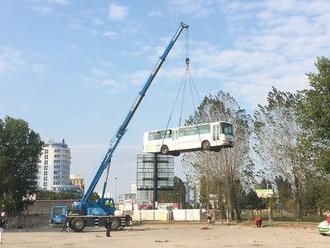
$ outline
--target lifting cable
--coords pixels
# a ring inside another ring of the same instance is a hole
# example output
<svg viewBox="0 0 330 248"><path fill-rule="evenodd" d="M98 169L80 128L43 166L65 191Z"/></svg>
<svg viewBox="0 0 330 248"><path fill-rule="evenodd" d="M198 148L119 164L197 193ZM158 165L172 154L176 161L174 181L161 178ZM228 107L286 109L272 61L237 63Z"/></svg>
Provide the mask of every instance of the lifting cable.
<svg viewBox="0 0 330 248"><path fill-rule="evenodd" d="M190 51L189 42L189 30L187 30L186 32L185 51L186 49L185 68L184 74L181 80L178 91L167 122L166 126L165 131L162 138L162 146L163 144L167 134L168 128L172 118L175 109L178 104L179 98L181 95L181 102L179 108L179 123L178 127L181 127L182 115L184 106L186 87L188 87L187 84L189 84L189 86L191 97L193 108L194 112L195 111L192 125L196 125L198 132L200 140L201 140L200 129L198 126L198 116L195 114L197 113L196 106L196 100L194 95L198 96L196 97L199 102L201 102L201 99L199 95L190 70L190 64L189 49ZM207 118L209 122L209 115L207 115Z"/></svg>

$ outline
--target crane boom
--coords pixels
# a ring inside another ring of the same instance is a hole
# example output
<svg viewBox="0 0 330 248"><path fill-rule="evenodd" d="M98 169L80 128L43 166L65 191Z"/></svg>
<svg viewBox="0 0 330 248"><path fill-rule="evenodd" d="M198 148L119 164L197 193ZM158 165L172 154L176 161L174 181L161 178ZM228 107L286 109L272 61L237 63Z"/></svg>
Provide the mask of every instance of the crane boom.
<svg viewBox="0 0 330 248"><path fill-rule="evenodd" d="M153 80L154 79L165 60L170 51L183 30L188 28L189 26L181 22L179 27L177 31L171 40L163 53L154 69L148 78L145 84L142 89L139 93L129 112L121 125L110 142L110 146L103 160L92 181L88 189L80 202L81 206L87 203L105 169L107 169L107 177L108 177L111 160L114 153L118 145L125 133L128 125L133 116L146 93ZM103 187L102 198L104 197L104 193L106 189L107 181L106 179Z"/></svg>

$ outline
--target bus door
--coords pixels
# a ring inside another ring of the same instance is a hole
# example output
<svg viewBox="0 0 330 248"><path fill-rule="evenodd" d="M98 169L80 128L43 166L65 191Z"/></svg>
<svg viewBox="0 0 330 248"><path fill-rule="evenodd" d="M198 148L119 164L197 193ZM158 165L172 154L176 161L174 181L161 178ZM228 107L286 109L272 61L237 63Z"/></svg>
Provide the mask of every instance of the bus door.
<svg viewBox="0 0 330 248"><path fill-rule="evenodd" d="M178 142L178 130L173 130L172 133L172 150L177 150L179 149Z"/></svg>
<svg viewBox="0 0 330 248"><path fill-rule="evenodd" d="M215 145L218 145L219 144L220 132L220 124L216 124L214 125L213 126L213 132L212 130L213 141L215 141Z"/></svg>

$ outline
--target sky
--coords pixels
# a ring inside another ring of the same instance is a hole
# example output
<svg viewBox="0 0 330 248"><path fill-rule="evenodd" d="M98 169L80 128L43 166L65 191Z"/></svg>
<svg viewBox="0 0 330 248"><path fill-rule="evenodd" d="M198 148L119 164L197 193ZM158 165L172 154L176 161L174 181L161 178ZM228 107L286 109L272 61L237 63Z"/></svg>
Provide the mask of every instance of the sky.
<svg viewBox="0 0 330 248"><path fill-rule="evenodd" d="M9 116L26 120L32 129L38 132L43 140L66 141L71 149L71 173L85 178L88 186L109 145L110 140L126 116L131 106L166 46L182 21L189 24L189 34L182 34L159 72L130 124L127 132L113 157L110 174L110 193L115 193L115 177L117 177L117 194L129 192L131 182L136 178L136 155L142 151L143 132L164 128L169 117L176 93L184 72L187 41L189 36L189 55L191 62L190 69L200 97L222 90L231 93L242 107L252 114L258 104L265 104L267 95L273 85L280 90L294 92L308 87L307 73L315 70L314 64L317 56L330 56L330 0L294 0L254 1L194 0L122 1L102 0L96 1L78 0L3 0L0 4L0 119ZM192 104L187 100L184 110L185 117L192 113ZM180 177L184 177L184 173L177 159L175 171Z"/></svg>

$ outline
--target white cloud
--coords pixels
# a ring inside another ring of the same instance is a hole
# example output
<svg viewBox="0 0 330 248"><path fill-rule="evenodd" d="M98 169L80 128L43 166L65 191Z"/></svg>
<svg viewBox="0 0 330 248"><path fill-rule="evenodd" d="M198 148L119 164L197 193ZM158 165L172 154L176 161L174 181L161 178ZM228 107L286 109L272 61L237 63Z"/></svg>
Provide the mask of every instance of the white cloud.
<svg viewBox="0 0 330 248"><path fill-rule="evenodd" d="M17 71L25 69L25 68L27 64L20 51L17 50L13 48L6 46L0 46L0 72Z"/></svg>
<svg viewBox="0 0 330 248"><path fill-rule="evenodd" d="M114 3L112 3L109 5L108 16L110 19L115 21L124 19L126 17L129 15L129 7L127 6L121 5Z"/></svg>
<svg viewBox="0 0 330 248"><path fill-rule="evenodd" d="M175 13L179 13L181 15L196 17L204 17L209 15L214 9L214 8L216 1L212 0L165 0L167 1L163 1L168 5L170 11Z"/></svg>
<svg viewBox="0 0 330 248"><path fill-rule="evenodd" d="M230 92L237 98L253 107L260 103L265 103L266 97L272 86L288 91L295 91L308 87L306 73L314 70L314 63L317 56L328 56L330 52L330 12L326 11L330 8L330 1L279 1L280 8L271 1L252 1L248 4L243 1L221 1L219 6L225 17L229 34L233 37L233 46L225 49L220 45L191 40L190 45L191 67L193 75L197 84L211 82L215 85L221 85L219 89ZM171 79L166 82L181 82L184 70L185 45L179 41L173 48L167 59L171 63L167 63L157 77L161 79ZM114 81L123 83L117 90L123 90L144 82L151 71L140 69ZM165 37L159 46L149 45L142 52L133 55L125 51L126 55L141 56L155 62L156 58L162 53L167 44L170 37ZM195 7L191 7L191 14L204 4L198 1L194 1ZM188 1L178 1L177 4L188 4ZM107 85L112 87L115 83L111 81ZM111 78L109 75L103 79Z"/></svg>
<svg viewBox="0 0 330 248"><path fill-rule="evenodd" d="M307 78L305 73L314 70L314 63L317 56L328 56L330 52L330 1L308 1L282 0L280 1L231 1L220 1L220 8L228 21L227 23L229 31L234 38L234 47L226 50L216 47L208 48L204 46L191 52L192 56L198 57L197 67L206 68L218 73L210 74L225 82L227 89L254 106L265 101L267 93L273 85L282 90L294 91L308 87ZM206 73L205 77L210 77Z"/></svg>
<svg viewBox="0 0 330 248"><path fill-rule="evenodd" d="M153 17L158 17L163 16L166 14L162 11L154 10L155 11L150 11L148 14L148 16Z"/></svg>
<svg viewBox="0 0 330 248"><path fill-rule="evenodd" d="M145 82L146 78L150 75L151 72L147 70L139 70L135 72L131 74L127 75L128 81L131 85L139 85Z"/></svg>
<svg viewBox="0 0 330 248"><path fill-rule="evenodd" d="M93 25L97 26L101 26L105 23L100 19L98 18L94 18L92 21Z"/></svg>
<svg viewBox="0 0 330 248"><path fill-rule="evenodd" d="M42 14L43 15L47 15L54 12L54 6L65 6L70 5L70 2L67 0L30 0L30 2L34 4L31 8L36 11Z"/></svg>
<svg viewBox="0 0 330 248"><path fill-rule="evenodd" d="M46 68L46 66L42 64L33 64L32 67L32 71L36 73L41 73L45 72Z"/></svg>
<svg viewBox="0 0 330 248"><path fill-rule="evenodd" d="M107 31L103 33L103 37L105 37L109 39L113 39L117 37L118 35L116 32L112 31L108 30L110 31Z"/></svg>
<svg viewBox="0 0 330 248"><path fill-rule="evenodd" d="M69 5L70 3L70 1L68 0L29 0L29 2L43 4L47 4L62 5L62 6Z"/></svg>
<svg viewBox="0 0 330 248"><path fill-rule="evenodd" d="M12 47L6 46L1 46L0 44L0 73L9 73L26 71L36 73L40 73L45 72L46 68L46 66L45 65L40 63L36 63L27 58L22 52Z"/></svg>
<svg viewBox="0 0 330 248"><path fill-rule="evenodd" d="M70 4L69 0L49 0L49 2L53 4L64 5L69 5Z"/></svg>
<svg viewBox="0 0 330 248"><path fill-rule="evenodd" d="M54 11L50 8L45 6L32 6L31 8L36 11L42 14L42 15L46 15L51 13Z"/></svg>

